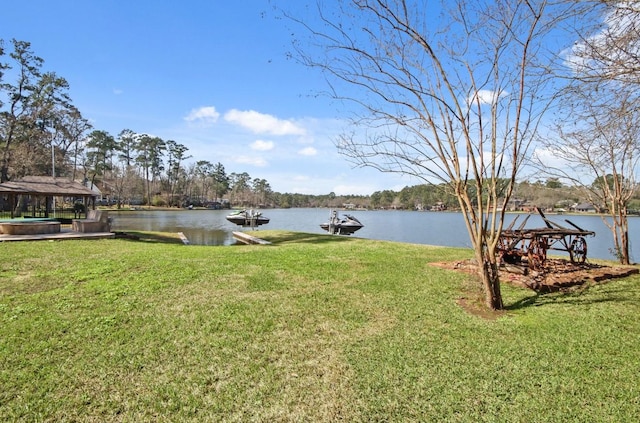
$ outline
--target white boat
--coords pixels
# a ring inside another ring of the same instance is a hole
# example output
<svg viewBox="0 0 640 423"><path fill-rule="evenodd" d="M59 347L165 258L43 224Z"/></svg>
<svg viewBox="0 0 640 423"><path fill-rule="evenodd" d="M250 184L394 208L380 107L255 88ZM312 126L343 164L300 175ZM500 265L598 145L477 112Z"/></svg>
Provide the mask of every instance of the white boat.
<svg viewBox="0 0 640 423"><path fill-rule="evenodd" d="M329 222L324 223L320 224L321 228L327 231L331 234L350 235L360 229L364 226L358 219L351 215L347 214L341 217L338 216L337 211L333 210L331 214Z"/></svg>
<svg viewBox="0 0 640 423"><path fill-rule="evenodd" d="M226 216L227 220L237 225L245 227L253 227L263 225L269 223L270 219L262 215L262 213L251 209L249 210L244 209L232 213Z"/></svg>

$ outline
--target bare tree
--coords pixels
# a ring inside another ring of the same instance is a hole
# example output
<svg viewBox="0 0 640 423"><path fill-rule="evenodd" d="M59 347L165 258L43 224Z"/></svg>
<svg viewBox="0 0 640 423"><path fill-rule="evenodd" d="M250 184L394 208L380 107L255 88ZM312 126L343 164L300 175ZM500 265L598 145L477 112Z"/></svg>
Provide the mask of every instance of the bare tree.
<svg viewBox="0 0 640 423"><path fill-rule="evenodd" d="M518 172L528 154L540 120L549 105L552 81L548 68L562 46L548 37L551 31L560 31L559 22L571 14L573 5L569 2L525 1L500 0L489 2L463 1L431 2L404 0L353 0L339 2L330 8L318 3L315 13L320 23L284 13L303 27L311 40L300 39L294 44L297 56L307 65L321 69L327 78L330 96L352 105L354 127L337 142L338 149L357 166L371 166L383 172L395 172L416 177L428 183L440 182L446 184L458 199L478 265L486 304L491 309L503 309L496 253L507 203L512 193Z"/></svg>
<svg viewBox="0 0 640 423"><path fill-rule="evenodd" d="M639 186L637 182L638 161L640 157L640 97L637 92L640 81L640 1L615 2L604 0L597 0L592 3L602 5L600 19L594 20L592 28L572 48L567 56L567 63L571 69L573 81L564 91L556 126L559 137L547 139L546 148L559 162L558 166L550 167L546 162L545 167L547 173L554 174L583 189L590 201L605 211L604 221L613 234L614 252L622 264L629 264L631 259L627 217L627 206Z"/></svg>
<svg viewBox="0 0 640 423"><path fill-rule="evenodd" d="M640 84L640 1L630 0L625 1L601 0L593 0L592 3L601 5L605 8L602 18L594 21L594 27L589 31L585 31L579 42L573 47L571 61L576 69L576 76L584 81L599 82L604 80L635 84Z"/></svg>
<svg viewBox="0 0 640 423"><path fill-rule="evenodd" d="M194 171L196 176L200 181L200 191L201 195L200 200L201 203L206 203L208 199L208 193L212 183L211 179L211 175L213 174L214 165L210 162L206 160L200 160L196 162ZM213 200L216 201L216 198Z"/></svg>
<svg viewBox="0 0 640 423"><path fill-rule="evenodd" d="M603 212L603 220L612 233L614 244L614 253L622 264L629 264L631 260L627 215L627 206L636 191L640 186L636 178L640 157L640 116L639 99L635 90L621 89L620 84L614 84L616 88L600 83L594 84L584 82L567 94L565 115L558 127L559 137L547 141L546 149L560 162L560 166L546 166L546 173L557 175L583 189L587 198ZM575 124L569 125L567 116L571 116Z"/></svg>

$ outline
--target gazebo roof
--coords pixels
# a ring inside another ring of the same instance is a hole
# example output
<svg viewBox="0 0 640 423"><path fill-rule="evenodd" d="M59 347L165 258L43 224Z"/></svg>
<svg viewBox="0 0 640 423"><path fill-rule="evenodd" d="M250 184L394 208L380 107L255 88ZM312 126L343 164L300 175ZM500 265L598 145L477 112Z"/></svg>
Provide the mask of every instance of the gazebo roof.
<svg viewBox="0 0 640 423"><path fill-rule="evenodd" d="M71 196L96 197L97 194L80 183L64 178L44 176L27 176L18 180L0 183L0 194L11 194L57 196Z"/></svg>

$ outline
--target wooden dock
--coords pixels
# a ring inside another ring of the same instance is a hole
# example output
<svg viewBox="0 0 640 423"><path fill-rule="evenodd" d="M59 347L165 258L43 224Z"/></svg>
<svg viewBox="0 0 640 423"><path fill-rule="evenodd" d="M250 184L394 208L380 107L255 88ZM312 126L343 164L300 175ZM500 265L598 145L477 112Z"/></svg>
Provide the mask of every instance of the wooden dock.
<svg viewBox="0 0 640 423"><path fill-rule="evenodd" d="M234 231L233 234L234 238L239 241L243 243L251 245L254 244L267 245L271 244L271 242L255 237L244 232Z"/></svg>
<svg viewBox="0 0 640 423"><path fill-rule="evenodd" d="M179 236L184 245L189 245L190 243L190 242L186 236L183 232L178 232L178 236Z"/></svg>

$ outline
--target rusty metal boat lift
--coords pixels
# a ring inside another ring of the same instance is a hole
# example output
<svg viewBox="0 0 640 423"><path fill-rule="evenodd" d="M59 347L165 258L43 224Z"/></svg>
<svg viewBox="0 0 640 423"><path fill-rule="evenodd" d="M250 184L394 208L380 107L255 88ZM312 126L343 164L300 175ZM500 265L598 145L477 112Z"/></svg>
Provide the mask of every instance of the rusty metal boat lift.
<svg viewBox="0 0 640 423"><path fill-rule="evenodd" d="M564 227L547 219L541 210L535 208L547 226L543 228L525 229L526 222L531 215L527 215L517 229L513 228L519 216L512 221L508 228L503 230L499 239L498 252L501 263L514 264L520 264L525 258L529 269L536 270L542 269L547 259L547 251L552 250L568 252L571 262L580 264L585 262L587 257L587 247L586 236L594 236L595 232L582 229L567 219L564 220L573 228Z"/></svg>

